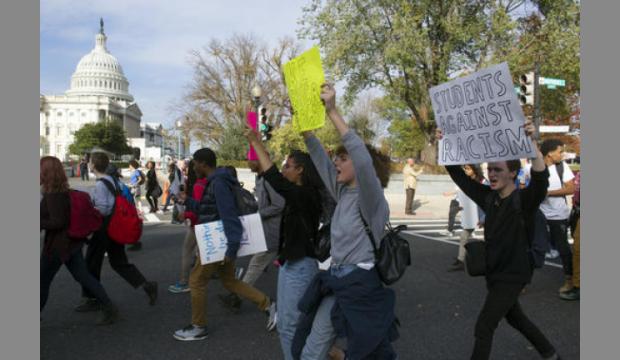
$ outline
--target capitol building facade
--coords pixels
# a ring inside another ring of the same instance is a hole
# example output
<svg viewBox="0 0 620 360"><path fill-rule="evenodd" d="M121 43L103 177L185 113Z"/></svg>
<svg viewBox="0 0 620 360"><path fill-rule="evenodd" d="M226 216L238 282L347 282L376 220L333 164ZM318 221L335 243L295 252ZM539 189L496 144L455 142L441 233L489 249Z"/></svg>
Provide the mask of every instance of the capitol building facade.
<svg viewBox="0 0 620 360"><path fill-rule="evenodd" d="M85 124L106 121L118 122L125 130L129 145L141 148L141 159L148 153L150 158L161 156L161 152L152 150L163 149L162 127L157 125L141 124L142 112L129 91L129 83L118 60L106 48L107 38L103 29L103 21L101 21L100 30L95 39L95 48L81 58L71 78L69 90L63 95L40 95L40 155L51 155L63 160L69 160L69 145L73 143L73 134ZM145 130L152 130L155 126L158 131L147 131L149 136L145 136Z"/></svg>

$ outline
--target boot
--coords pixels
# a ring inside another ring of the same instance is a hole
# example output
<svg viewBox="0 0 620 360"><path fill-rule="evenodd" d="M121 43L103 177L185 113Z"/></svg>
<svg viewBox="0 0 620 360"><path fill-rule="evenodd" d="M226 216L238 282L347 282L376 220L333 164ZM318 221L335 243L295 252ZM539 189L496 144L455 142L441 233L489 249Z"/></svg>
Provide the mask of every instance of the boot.
<svg viewBox="0 0 620 360"><path fill-rule="evenodd" d="M90 312L97 311L101 309L101 304L97 299L91 298L83 298L81 302L75 309L75 311L80 312Z"/></svg>
<svg viewBox="0 0 620 360"><path fill-rule="evenodd" d="M119 313L118 309L113 303L109 303L109 304L104 305L103 304L101 308L102 312L97 322L97 325L108 325L113 323L117 321L118 319Z"/></svg>
<svg viewBox="0 0 620 360"><path fill-rule="evenodd" d="M158 293L158 286L157 282L151 281L147 281L143 286L143 288L147 295L149 299L149 305L151 306L155 305L157 299Z"/></svg>
<svg viewBox="0 0 620 360"><path fill-rule="evenodd" d="M572 276L567 276L569 275L565 276L565 280L564 284L559 290L560 293L567 292L573 289L573 285Z"/></svg>

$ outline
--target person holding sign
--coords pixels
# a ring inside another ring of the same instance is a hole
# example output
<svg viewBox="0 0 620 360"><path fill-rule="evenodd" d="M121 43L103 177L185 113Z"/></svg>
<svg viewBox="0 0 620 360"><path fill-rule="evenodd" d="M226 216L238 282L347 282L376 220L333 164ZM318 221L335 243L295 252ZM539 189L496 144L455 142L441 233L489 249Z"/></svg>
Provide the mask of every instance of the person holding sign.
<svg viewBox="0 0 620 360"><path fill-rule="evenodd" d="M268 329L275 321L276 304L269 299L266 295L253 287L235 278L235 260L241 243L242 231L242 226L238 216L238 211L232 188L239 185L226 168L217 168L216 154L209 148L198 149L193 155L194 169L198 178L206 177L208 184L199 201L188 197L184 191L179 193L179 202L186 205L186 210L194 212L198 217L197 224L212 222L218 220L222 221L226 237L228 241L224 261L203 265L197 260L190 275L189 284L191 291L192 319L191 324L177 331L173 335L175 339L183 341L203 340L207 337L206 302L206 291L208 283L213 273L218 272L223 285L228 290L256 304L259 309L268 315ZM184 214L180 213L178 218L182 223L185 219Z"/></svg>
<svg viewBox="0 0 620 360"><path fill-rule="evenodd" d="M287 158L280 173L272 162L262 142L254 129L247 127L245 134L256 152L263 178L275 191L285 199L278 252L278 261L280 265L277 288L278 308L278 321L277 326L283 353L286 360L292 360L291 346L300 315L298 304L307 287L318 271L318 262L315 257L311 239L317 235L322 205L319 193L322 187L321 180L308 154L298 150L293 151Z"/></svg>
<svg viewBox="0 0 620 360"><path fill-rule="evenodd" d="M325 359L327 355L343 358L345 350L347 358L358 359L369 357L380 359L394 359L396 355L390 342L398 336L393 326L395 298L394 291L383 287L377 272L373 270L375 258L371 241L365 230L364 220L368 223L376 242L383 238L384 227L389 218L389 207L383 191L389 180L389 158L363 142L359 136L349 128L336 108L335 91L331 84L322 84L320 96L327 114L342 138L343 146L336 150L334 161L329 157L319 141L310 131L303 133L308 150L329 193L337 202L331 224L331 250L332 264L327 273L318 275L304 296L305 301L317 295L315 289L327 286L329 293L317 300L319 304L313 319L308 310L309 334L301 326L293 348L301 352L301 359ZM335 318L341 319L336 323L332 323Z"/></svg>
<svg viewBox="0 0 620 360"><path fill-rule="evenodd" d="M484 209L486 214L485 225L486 270L485 275L488 291L485 302L475 325L475 343L471 359L478 360L489 359L491 351L494 332L502 318L506 318L509 324L529 340L544 359L560 359L553 346L535 324L525 315L518 299L524 286L532 280L533 264L528 233L528 229L533 229L534 216L540 204L546 197L549 173L536 142L532 141L536 156L532 162L531 173L531 181L528 187L520 190L515 187L515 180L521 165L520 160L489 162L488 171L490 186L486 186L466 175L461 166L445 166L451 177L467 196ZM536 132L532 122L526 121L524 131L530 138ZM443 137L443 129L438 129L435 134L439 140Z"/></svg>

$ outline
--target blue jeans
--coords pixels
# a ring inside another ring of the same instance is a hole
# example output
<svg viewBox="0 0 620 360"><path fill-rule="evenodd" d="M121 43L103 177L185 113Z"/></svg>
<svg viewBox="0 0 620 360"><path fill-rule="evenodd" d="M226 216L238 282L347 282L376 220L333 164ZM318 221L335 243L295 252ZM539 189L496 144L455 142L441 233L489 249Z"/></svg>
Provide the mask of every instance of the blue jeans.
<svg viewBox="0 0 620 360"><path fill-rule="evenodd" d="M302 360L318 360L326 359L329 351L335 339L336 334L331 321L331 311L335 302L335 296L331 295L324 298L319 306L313 322L311 332L306 341L301 357ZM339 278L343 277L359 268L355 265L332 265L329 270L332 275Z"/></svg>
<svg viewBox="0 0 620 360"><path fill-rule="evenodd" d="M305 292L308 286L318 272L318 263L316 259L306 257L301 259L292 261L286 261L284 265L280 268L278 276L277 301L277 307L278 317L277 328L279 335L282 349L285 360L293 360L291 352L292 342L299 320L301 313L298 308L299 301Z"/></svg>
<svg viewBox="0 0 620 360"><path fill-rule="evenodd" d="M88 271L82 252L81 246L71 252L69 259L64 264L67 268L75 280L79 283L104 305L110 303L110 299L99 281L92 275ZM40 262L40 311L45 307L49 294L49 290L53 279L63 264L59 255L55 254L50 255L42 254Z"/></svg>

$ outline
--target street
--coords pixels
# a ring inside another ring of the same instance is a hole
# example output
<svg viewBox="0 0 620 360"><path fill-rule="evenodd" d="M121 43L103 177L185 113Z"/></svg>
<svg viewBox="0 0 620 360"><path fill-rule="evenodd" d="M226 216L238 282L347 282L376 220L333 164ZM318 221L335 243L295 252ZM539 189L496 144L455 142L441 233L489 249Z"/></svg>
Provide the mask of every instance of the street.
<svg viewBox="0 0 620 360"><path fill-rule="evenodd" d="M208 340L192 342L180 342L172 338L172 332L190 323L190 298L188 293L171 295L166 287L176 281L180 267L180 256L185 226L163 223L145 224L142 251L128 253L129 258L148 278L159 282L159 299L155 306L149 307L143 290L134 290L104 262L101 281L111 297L119 306L122 318L118 323L104 327L95 326L96 313L75 313L73 309L80 299L80 288L65 269L60 271L52 286L50 298L42 316L40 331L42 359L198 359L282 359L277 332L265 332L266 316L245 301L239 314L231 314L218 301L216 295L225 292L219 280L212 280L208 289ZM486 292L483 279L470 277L463 272L446 272L457 252L456 239L438 237L437 232L445 228L445 220L426 220L393 219L397 223L409 224L407 237L412 247L412 265L401 280L391 287L397 292L397 315L401 321L400 338L393 344L402 359L467 359L473 346L473 329ZM521 298L523 308L557 348L564 359L579 359L579 302L564 302L556 296L562 280L562 270L555 265L537 270L532 283ZM539 359L529 342L503 321L495 334L492 359ZM277 270L271 266L255 285L271 296L275 296ZM237 266L244 266L250 258L238 259Z"/></svg>

